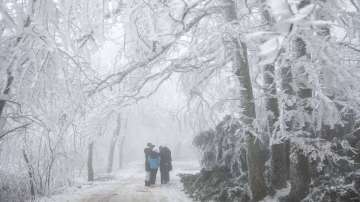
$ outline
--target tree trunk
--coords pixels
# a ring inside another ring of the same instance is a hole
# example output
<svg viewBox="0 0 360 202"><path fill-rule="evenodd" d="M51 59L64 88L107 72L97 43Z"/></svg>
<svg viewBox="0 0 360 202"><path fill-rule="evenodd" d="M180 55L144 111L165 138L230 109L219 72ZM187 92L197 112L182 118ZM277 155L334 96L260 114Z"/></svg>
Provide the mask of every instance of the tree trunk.
<svg viewBox="0 0 360 202"><path fill-rule="evenodd" d="M284 118L283 131L288 135L300 131L307 135L312 134L310 123L307 121L304 127L299 127L300 125L292 114L294 114L291 111L299 110L303 106L306 112L310 118L312 112L311 108L305 108L306 105L307 99L311 97L311 89L303 88L304 84L300 83L300 81L304 82L307 80L301 80L297 76L295 81L293 78L292 66L289 64L281 68L281 85L283 92L285 95L283 106L283 120ZM290 180L291 188L289 196L292 199L288 201L300 201L309 192L310 178L310 165L307 158L298 145L292 144L291 155L293 155L295 160L290 160ZM293 43L296 57L291 59L294 61L305 55L306 49L302 39L296 38ZM302 86L299 91L295 92L292 86L294 83L298 86ZM272 153L274 158L280 158L282 151L277 153ZM277 178L273 180L277 183ZM276 173L274 173L274 178L276 177ZM283 183L279 183L278 185L283 185ZM282 157L288 158L287 155ZM297 72L305 70L301 69ZM288 162L286 158L285 162Z"/></svg>
<svg viewBox="0 0 360 202"><path fill-rule="evenodd" d="M275 129L274 124L278 121L279 117L279 107L277 95L277 87L275 79L275 67L273 63L271 63L263 66L263 74L264 88L265 100L264 98L265 103L265 107L266 111L271 113L267 116L267 127L268 133L273 134L276 132ZM267 8L263 8L265 7L265 1L267 0L262 0L262 5L261 9L262 11L262 15L264 19L270 28L273 27L274 21L270 13Z"/></svg>
<svg viewBox="0 0 360 202"><path fill-rule="evenodd" d="M275 123L278 122L280 114L279 106L279 102L277 96L277 87L275 79L275 68L274 64L268 64L263 67L264 72L263 76L264 82L265 106L265 109L268 114L267 119L267 125L266 123L267 133L274 139L278 137L276 137L280 131L275 127ZM283 142L279 141L274 142L270 147L270 154L271 158L270 162L271 166L270 171L271 183L271 187L277 189L281 189L287 187L287 181L289 178L290 161L289 159L290 151L289 147L290 147L288 139ZM265 2L267 0L263 0L262 13L263 17L269 26L269 27L273 27L274 22L273 18L268 10L268 8L264 8Z"/></svg>
<svg viewBox="0 0 360 202"><path fill-rule="evenodd" d="M304 154L302 149L300 148L301 146L295 144L291 146L291 153L295 157L291 159L290 166L290 178L291 188L289 196L290 200L295 202L300 201L309 193L311 179L310 164L307 154ZM314 132L312 126L311 119L313 110L311 106L312 90L310 86L308 77L304 65L292 68L296 75L294 81L296 86L298 90L296 92L297 96L296 105L297 111L301 110L304 114L306 120L304 124L300 124L292 125L292 130L295 131L301 130L302 134L308 137L314 137ZM293 40L292 44L294 56L292 59L294 62L306 57L306 43L301 37L297 37ZM307 0L303 0L298 4L298 9L301 9L311 3Z"/></svg>
<svg viewBox="0 0 360 202"><path fill-rule="evenodd" d="M7 70L7 79L5 88L3 92L4 95L8 95L10 91L10 87L12 83L14 78L9 70L8 72ZM6 101L7 100L4 100L0 99L0 118L3 114L3 111L5 107Z"/></svg>
<svg viewBox="0 0 360 202"><path fill-rule="evenodd" d="M35 200L35 194L36 196L34 181L35 181L34 178L34 172L30 162L26 153L24 149L22 151L24 160L28 169L28 174L29 178L30 188L31 199L34 200Z"/></svg>
<svg viewBox="0 0 360 202"><path fill-rule="evenodd" d="M182 145L181 141L178 141L175 147L173 155L175 160L179 160L181 157L181 151Z"/></svg>
<svg viewBox="0 0 360 202"><path fill-rule="evenodd" d="M119 167L120 169L123 168L123 160L124 162L123 156L124 148L125 138L125 134L124 137L123 135L119 144Z"/></svg>
<svg viewBox="0 0 360 202"><path fill-rule="evenodd" d="M274 124L278 121L279 117L279 106L277 97L277 93L275 79L274 80L275 73L275 69L273 64L269 64L264 66L264 83L265 89L264 87L265 95L265 108L270 114L267 118L267 123L268 133L273 134L277 131L273 131L275 130Z"/></svg>
<svg viewBox="0 0 360 202"><path fill-rule="evenodd" d="M107 172L110 173L112 172L114 158L114 154L116 143L118 139L120 133L121 123L121 117L120 112L117 117L116 128L114 131L110 144L109 154L108 155L108 159Z"/></svg>
<svg viewBox="0 0 360 202"><path fill-rule="evenodd" d="M267 192L264 175L265 167L265 157L260 140L256 139L256 137L249 133L248 132L247 143L247 154L248 176L248 180L251 193L251 198L255 201L259 201L263 199L267 194Z"/></svg>
<svg viewBox="0 0 360 202"><path fill-rule="evenodd" d="M109 153L108 158L107 173L111 173L112 172L113 164L114 154L116 142L116 139L112 139L112 141L110 145Z"/></svg>
<svg viewBox="0 0 360 202"><path fill-rule="evenodd" d="M310 179L310 165L308 159L299 147L299 145L292 145L291 153L294 157L290 162L290 180L291 188L289 196L289 201L293 201L295 202L299 201L305 197L309 191ZM294 99L294 96L291 95L294 94L293 90L291 86L292 82L291 66L282 69L282 75L285 77L281 78L285 88L285 92L288 91L288 99ZM290 134L299 130L303 131L305 133L309 133L309 124L306 124L305 127L299 128L294 117L290 117L285 123L285 131ZM284 114L288 113L292 110L298 110L298 107L301 107L301 103L305 101L303 96L301 96L301 92L298 92L298 95L300 95L300 99L295 102L298 104L290 104L286 101L285 105Z"/></svg>
<svg viewBox="0 0 360 202"><path fill-rule="evenodd" d="M271 170L270 168L271 186L275 189L281 189L287 187L287 180L289 179L290 159L289 160L290 152L290 143L288 139L282 139L272 144L270 149L271 155ZM273 131L277 129L275 129L273 124L279 119L279 108L278 101L276 97L276 87L273 78L269 78L266 74L270 74L274 75L274 65L270 65L266 68L267 70L264 76L265 81L265 85L271 85L275 86L269 89L271 98L267 98L265 103L266 109L272 112L268 120L268 124L269 131L273 134L281 131ZM292 91L291 83L287 83L292 81L291 68L284 68L282 72L282 82L284 82L281 89L291 97ZM288 132L291 128L292 122L286 124L286 130L281 132ZM289 133L281 135L286 137ZM292 108L290 105L286 108Z"/></svg>
<svg viewBox="0 0 360 202"><path fill-rule="evenodd" d="M287 142L272 144L271 147L271 184L273 188L277 189L281 189L286 187L287 185L287 180L289 179L290 159L289 157L290 153L290 146L289 141L285 141Z"/></svg>
<svg viewBox="0 0 360 202"><path fill-rule="evenodd" d="M88 146L88 158L87 163L88 177L88 181L92 181L94 180L94 176L93 161L93 156L94 142L91 142Z"/></svg>
<svg viewBox="0 0 360 202"><path fill-rule="evenodd" d="M239 80L240 88L240 107L242 112L241 115L241 121L245 127L252 127L253 122L256 117L254 99L252 90L252 86L248 62L247 57L247 48L245 43L239 42L234 40L235 49L233 62L235 74ZM264 174L265 168L265 159L264 146L260 140L253 134L249 131L246 132L247 137L246 141L247 147L247 153L248 179L251 195L252 200L259 201L263 199L267 194L267 190L265 182Z"/></svg>
<svg viewBox="0 0 360 202"><path fill-rule="evenodd" d="M249 68L247 50L246 44L238 40L237 36L232 36L230 47L232 51L232 62L234 74L238 78L240 87L240 118L243 125L244 123L244 128L251 127L256 116L255 111L254 97L253 95L251 79ZM255 201L261 201L267 194L264 175L265 167L265 156L262 143L249 130L246 132L247 138L247 155L248 177L251 198ZM226 19L229 23L237 20L236 8L234 0L223 0L225 8L224 13Z"/></svg>
<svg viewBox="0 0 360 202"><path fill-rule="evenodd" d="M3 113L5 108L6 100L4 99L0 99L0 133L2 133L7 120L6 117L3 116ZM11 74L11 73L8 69L7 74L7 79L5 88L3 92L4 95L8 95L10 91L10 88L12 84L14 78L13 77ZM0 139L2 138L1 136Z"/></svg>
<svg viewBox="0 0 360 202"><path fill-rule="evenodd" d="M273 188L278 189L283 188L287 186L287 181L290 177L290 141L291 140L287 139L280 143L271 145L271 183ZM280 72L281 88L282 91L285 96L283 103L282 112L283 123L281 124L283 136L289 137L293 128L294 122L293 117L287 117L290 112L295 109L294 103L288 101L294 99L295 94L292 85L293 79L290 65L285 65L287 66L282 67Z"/></svg>
<svg viewBox="0 0 360 202"><path fill-rule="evenodd" d="M303 151L295 146L292 149L292 154L295 157L291 159L290 176L291 188L289 196L287 197L287 201L295 202L299 202L304 198L306 197L309 192L309 186L311 181L311 177L310 166L309 160L305 154L303 154Z"/></svg>

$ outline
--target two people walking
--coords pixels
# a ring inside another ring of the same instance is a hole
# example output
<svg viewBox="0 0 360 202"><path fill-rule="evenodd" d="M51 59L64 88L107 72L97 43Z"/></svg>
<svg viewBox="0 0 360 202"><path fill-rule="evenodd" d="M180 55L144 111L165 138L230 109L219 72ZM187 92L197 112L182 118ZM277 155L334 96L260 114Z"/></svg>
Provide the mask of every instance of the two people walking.
<svg viewBox="0 0 360 202"><path fill-rule="evenodd" d="M161 184L166 184L169 182L170 178L169 173L172 169L172 165L171 152L169 148L165 146L160 146L159 148L152 144L153 143L148 143L146 148L144 149L145 157L145 167L146 173L145 186L147 186L154 185L156 181L156 176L159 168L160 168L161 182Z"/></svg>

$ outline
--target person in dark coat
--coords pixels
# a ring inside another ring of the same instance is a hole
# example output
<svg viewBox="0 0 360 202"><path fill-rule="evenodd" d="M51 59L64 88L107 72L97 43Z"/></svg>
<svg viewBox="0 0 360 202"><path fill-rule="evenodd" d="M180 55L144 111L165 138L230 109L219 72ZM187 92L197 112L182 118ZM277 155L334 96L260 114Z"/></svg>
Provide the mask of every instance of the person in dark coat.
<svg viewBox="0 0 360 202"><path fill-rule="evenodd" d="M150 173L151 169L150 171L149 158L150 154L155 146L151 143L148 143L146 148L144 149L145 159L145 169L146 173L145 180L145 186L150 186Z"/></svg>
<svg viewBox="0 0 360 202"><path fill-rule="evenodd" d="M156 181L156 177L158 169L160 165L160 159L159 148L155 147L150 153L148 160L150 169L150 185L154 185Z"/></svg>
<svg viewBox="0 0 360 202"><path fill-rule="evenodd" d="M171 152L169 148L165 146L160 146L160 166L161 180L161 184L166 184L169 182L170 178L169 173L172 169L172 163Z"/></svg>

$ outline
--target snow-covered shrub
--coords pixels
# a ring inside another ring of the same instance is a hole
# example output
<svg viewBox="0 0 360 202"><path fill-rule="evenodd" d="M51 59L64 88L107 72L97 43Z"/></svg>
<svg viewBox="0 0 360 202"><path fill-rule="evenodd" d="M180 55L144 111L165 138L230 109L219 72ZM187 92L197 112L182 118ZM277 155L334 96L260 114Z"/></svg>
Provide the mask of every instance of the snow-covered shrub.
<svg viewBox="0 0 360 202"><path fill-rule="evenodd" d="M215 135L215 131L211 130L207 130L209 131L204 131L200 133L194 138L193 143L196 146L201 150L202 154L201 162L202 166L206 169L211 169L216 166L216 149L214 143Z"/></svg>
<svg viewBox="0 0 360 202"><path fill-rule="evenodd" d="M29 182L27 176L10 174L0 171L0 201L22 202L29 198L30 194Z"/></svg>
<svg viewBox="0 0 360 202"><path fill-rule="evenodd" d="M309 154L314 159L310 159L311 165L311 178L310 191L304 201L309 202L313 202L318 201L323 202L327 201L344 202L360 201L360 174L356 171L360 168L354 161L354 147L351 146L347 140L340 141L336 137L330 142L326 142L321 146L313 150L316 154ZM314 147L311 144L308 148Z"/></svg>
<svg viewBox="0 0 360 202"><path fill-rule="evenodd" d="M225 202L240 201L245 202L250 200L247 190L247 178L246 165L245 150L242 146L242 138L239 132L241 127L237 121L230 116L226 116L214 129L210 129L206 131L201 132L194 138L193 143L200 151L202 155L201 162L203 168L200 173L193 175L181 175L182 181L184 185L186 192L196 200L205 201L218 201Z"/></svg>
<svg viewBox="0 0 360 202"><path fill-rule="evenodd" d="M241 168L246 169L245 150L242 145L243 140L239 132L240 130L240 126L238 122L230 116L225 116L225 118L217 125L215 129L210 129L206 131L200 132L194 139L193 144L199 149L202 154L201 162L204 169L210 170L218 167L223 167L230 171L229 172L235 176L239 176Z"/></svg>
<svg viewBox="0 0 360 202"><path fill-rule="evenodd" d="M247 190L247 186L246 177L233 177L227 169L218 167L211 170L207 170L203 169L200 173L196 174L188 174L180 175L182 183L184 184L185 192L189 195L196 200L201 201L209 201L230 202L237 201L246 202L250 201L250 199Z"/></svg>
<svg viewBox="0 0 360 202"><path fill-rule="evenodd" d="M339 202L356 202L360 200L360 174L353 173L343 178L336 178L329 176L322 178L322 183L317 185L317 186L312 187L310 194L302 201L307 202L326 202L330 201Z"/></svg>

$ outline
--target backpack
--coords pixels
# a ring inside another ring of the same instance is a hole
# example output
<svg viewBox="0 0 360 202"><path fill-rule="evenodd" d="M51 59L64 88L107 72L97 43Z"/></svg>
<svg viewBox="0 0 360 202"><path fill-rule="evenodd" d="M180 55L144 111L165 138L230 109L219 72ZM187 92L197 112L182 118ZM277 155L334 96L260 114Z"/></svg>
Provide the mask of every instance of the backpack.
<svg viewBox="0 0 360 202"><path fill-rule="evenodd" d="M157 169L159 168L160 160L159 158L153 158L149 157L148 161L149 163L150 169Z"/></svg>

